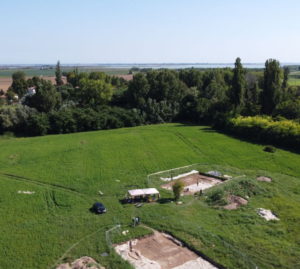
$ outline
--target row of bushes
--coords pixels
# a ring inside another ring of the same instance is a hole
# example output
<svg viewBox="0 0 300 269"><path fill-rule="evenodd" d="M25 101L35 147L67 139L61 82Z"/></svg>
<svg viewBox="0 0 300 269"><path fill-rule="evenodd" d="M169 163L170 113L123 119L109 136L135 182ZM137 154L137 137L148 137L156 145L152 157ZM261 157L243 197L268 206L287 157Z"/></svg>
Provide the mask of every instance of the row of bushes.
<svg viewBox="0 0 300 269"><path fill-rule="evenodd" d="M270 117L265 116L261 116L245 117L240 116L238 117L229 119L226 128L229 132L244 138L259 142L267 143L285 147L291 148L295 150L300 150L300 124L296 122L291 120L281 119L274 119Z"/></svg>
<svg viewBox="0 0 300 269"><path fill-rule="evenodd" d="M68 107L55 111L46 114L25 106L18 105L16 106L12 106L2 107L0 110L0 133L12 132L18 135L34 136L50 134L55 134L79 132L85 131L111 129L117 128L138 126L144 123L144 120L138 111L106 106L95 109L87 108Z"/></svg>

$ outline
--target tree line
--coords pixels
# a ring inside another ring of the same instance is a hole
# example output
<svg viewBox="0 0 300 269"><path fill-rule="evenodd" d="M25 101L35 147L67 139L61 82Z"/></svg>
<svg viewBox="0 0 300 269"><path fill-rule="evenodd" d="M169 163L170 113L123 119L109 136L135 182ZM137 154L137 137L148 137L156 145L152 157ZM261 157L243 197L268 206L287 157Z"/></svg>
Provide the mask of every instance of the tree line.
<svg viewBox="0 0 300 269"><path fill-rule="evenodd" d="M240 117L251 117L258 116L271 120L270 117L283 120L292 120L295 124L299 124L300 114L300 87L288 85L289 68L281 68L279 61L272 59L266 60L264 71L245 69L242 64L241 59L237 57L234 68L198 70L193 68L177 70L145 70L135 73L132 80L128 82L121 78L107 75L101 72L80 72L76 69L66 73L62 72L59 61L56 66L56 85L37 77L26 79L25 74L19 71L12 75L13 82L2 101L0 109L0 132L11 131L18 135L40 135L116 128L177 121L191 122L199 124L209 124L217 128L233 131L232 119ZM62 80L63 75L67 78L67 84ZM31 87L35 92L27 91Z"/></svg>

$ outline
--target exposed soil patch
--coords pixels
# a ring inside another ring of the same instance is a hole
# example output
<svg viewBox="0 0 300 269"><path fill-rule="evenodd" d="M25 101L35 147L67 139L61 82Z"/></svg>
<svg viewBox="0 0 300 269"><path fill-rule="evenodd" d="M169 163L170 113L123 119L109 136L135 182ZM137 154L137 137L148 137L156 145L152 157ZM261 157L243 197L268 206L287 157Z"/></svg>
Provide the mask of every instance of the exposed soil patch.
<svg viewBox="0 0 300 269"><path fill-rule="evenodd" d="M256 180L266 182L271 182L272 180L272 178L263 176L260 176L256 178L258 179Z"/></svg>
<svg viewBox="0 0 300 269"><path fill-rule="evenodd" d="M8 77L1 77L0 80L0 89L4 90L5 93L11 85L12 83L12 78Z"/></svg>
<svg viewBox="0 0 300 269"><path fill-rule="evenodd" d="M120 245L115 246L115 250L124 259L128 261L137 269L211 269L217 268L184 246L177 240L169 235L155 231L153 235L140 239L133 240Z"/></svg>
<svg viewBox="0 0 300 269"><path fill-rule="evenodd" d="M0 77L0 89L3 89L5 93L11 85L12 83L12 78L10 77ZM56 84L55 77L56 76L38 76L46 80L48 80L52 82L52 84ZM62 77L62 79L64 82L65 83L67 82L66 77ZM32 78L28 76L28 77L25 78L27 79Z"/></svg>
<svg viewBox="0 0 300 269"><path fill-rule="evenodd" d="M183 177L180 177L180 180L184 183L185 187L184 188L183 195L191 195L202 190L204 190L210 188L214 186L222 183L224 181L215 178L213 177L205 176L198 173L194 173ZM172 186L175 184L175 180L171 181L171 182L161 185L161 187L168 190L172 190Z"/></svg>
<svg viewBox="0 0 300 269"><path fill-rule="evenodd" d="M127 74L125 75L116 75L116 77L123 78L124 80L129 81L133 79L133 75L131 74Z"/></svg>
<svg viewBox="0 0 300 269"><path fill-rule="evenodd" d="M223 207L225 209L229 210L233 210L237 209L241 206L249 204L247 203L249 202L245 199L241 197L233 195L231 195L227 198L229 203L229 204Z"/></svg>

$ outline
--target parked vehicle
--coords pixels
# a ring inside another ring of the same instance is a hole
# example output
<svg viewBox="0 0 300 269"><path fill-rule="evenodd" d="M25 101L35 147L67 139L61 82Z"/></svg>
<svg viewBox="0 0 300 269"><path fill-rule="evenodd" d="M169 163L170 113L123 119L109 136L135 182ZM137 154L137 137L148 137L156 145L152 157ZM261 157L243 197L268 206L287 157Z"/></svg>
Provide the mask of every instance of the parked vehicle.
<svg viewBox="0 0 300 269"><path fill-rule="evenodd" d="M96 214L100 214L108 212L107 211L107 210L103 204L99 202L98 202L94 203L94 204L92 208L92 211L96 213Z"/></svg>

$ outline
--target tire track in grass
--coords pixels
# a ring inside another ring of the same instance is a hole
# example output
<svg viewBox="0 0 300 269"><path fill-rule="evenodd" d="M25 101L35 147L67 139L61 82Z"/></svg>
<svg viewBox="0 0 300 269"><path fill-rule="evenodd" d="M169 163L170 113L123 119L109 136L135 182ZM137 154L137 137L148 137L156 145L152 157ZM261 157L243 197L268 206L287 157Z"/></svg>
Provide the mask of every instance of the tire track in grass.
<svg viewBox="0 0 300 269"><path fill-rule="evenodd" d="M24 182L44 187L57 189L61 191L69 192L70 193L78 196L86 201L91 202L87 199L93 197L87 197L87 195L81 193L72 188L69 188L55 184L45 183L25 177L20 176L6 173L1 173L0 171L0 176L5 176L1 178L4 179L8 180L8 178L15 180L15 181ZM55 267L60 261L62 261L65 256L80 243L87 238L101 231L101 230L105 230L108 226L105 226L100 228L93 232L86 235L81 238L76 242L69 247L60 258L56 260L55 264L49 266L48 268L51 269ZM49 194L45 194L44 197L48 210L49 208L49 201L47 195ZM53 197L50 197L52 201L55 205L56 207L56 201L53 200Z"/></svg>
<svg viewBox="0 0 300 269"><path fill-rule="evenodd" d="M206 157L206 156L197 145L194 144L182 134L179 132L171 132L178 138L187 146L198 155L200 155L204 157L205 159Z"/></svg>
<svg viewBox="0 0 300 269"><path fill-rule="evenodd" d="M85 194L78 192L76 189L70 188L56 184L50 183L45 183L40 181L25 177L11 174L7 173L4 173L0 172L0 175L4 176L4 179L8 179L9 178L17 181L24 182L32 184L37 185L44 187L53 188L62 191L68 192L72 194L76 195L87 201L90 201L93 197L94 196L89 196Z"/></svg>

